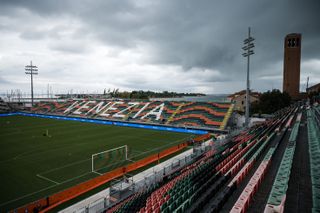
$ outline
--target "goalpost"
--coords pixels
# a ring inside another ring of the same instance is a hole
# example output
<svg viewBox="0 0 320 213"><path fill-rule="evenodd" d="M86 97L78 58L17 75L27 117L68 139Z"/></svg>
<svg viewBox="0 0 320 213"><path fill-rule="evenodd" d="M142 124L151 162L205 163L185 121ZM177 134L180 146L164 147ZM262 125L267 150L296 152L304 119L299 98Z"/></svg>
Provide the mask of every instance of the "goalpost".
<svg viewBox="0 0 320 213"><path fill-rule="evenodd" d="M92 172L101 175L105 172L98 172L120 163L124 162L128 160L128 145L124 145L122 146L107 150L97 153L92 154L92 159L91 157L92 163Z"/></svg>

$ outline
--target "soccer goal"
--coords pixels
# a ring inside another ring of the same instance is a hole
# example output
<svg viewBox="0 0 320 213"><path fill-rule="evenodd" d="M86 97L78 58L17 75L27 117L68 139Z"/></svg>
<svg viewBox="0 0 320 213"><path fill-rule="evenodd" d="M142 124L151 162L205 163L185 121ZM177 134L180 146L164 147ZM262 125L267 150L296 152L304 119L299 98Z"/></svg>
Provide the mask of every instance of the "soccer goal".
<svg viewBox="0 0 320 213"><path fill-rule="evenodd" d="M128 160L128 147L129 146L126 145L103 151L98 153L92 154L92 172L96 173L101 175L107 171L112 169L118 166L120 166Z"/></svg>

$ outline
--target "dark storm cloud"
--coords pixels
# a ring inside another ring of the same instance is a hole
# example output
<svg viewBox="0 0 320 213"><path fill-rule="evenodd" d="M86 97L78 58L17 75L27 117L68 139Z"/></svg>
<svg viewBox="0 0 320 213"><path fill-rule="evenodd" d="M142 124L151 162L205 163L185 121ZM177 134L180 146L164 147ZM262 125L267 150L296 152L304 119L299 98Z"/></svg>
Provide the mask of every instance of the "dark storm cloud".
<svg viewBox="0 0 320 213"><path fill-rule="evenodd" d="M40 15L44 15L45 16L54 14L55 15L59 13L69 13L74 4L76 4L76 2L69 0L57 0L53 1L33 0L2 0L0 1L1 7L0 11L4 14L12 14L12 12L17 12L17 13L22 9L26 9L36 13Z"/></svg>
<svg viewBox="0 0 320 213"><path fill-rule="evenodd" d="M253 0L236 1L232 0L219 1L207 0L196 1L190 0L172 0L152 1L148 0L126 1L113 0L109 1L100 0L94 1L89 0L77 1L66 0L48 1L38 0L22 1L1 0L1 10L3 16L13 14L20 16L18 11L25 10L44 18L58 16L73 17L81 22L78 38L90 36L90 38L99 40L103 45L126 49L135 49L141 45L148 48L147 55L141 63L147 63L163 65L177 65L182 67L184 71L189 71L195 68L217 70L221 72L221 76L215 76L201 80L205 82L210 81L215 82L233 80L244 81L245 60L241 55L242 40L247 36L247 27L252 26L252 36L256 38L255 45L255 54L252 58L252 80L265 76L278 76L282 74L283 44L285 35L293 32L302 33L302 60L320 59L320 0L263 0L259 1ZM87 50L77 45L59 43L48 48L64 52L83 52ZM50 31L43 31L41 35L30 32L19 32L22 39L41 39L50 34ZM255 85L258 90L260 85Z"/></svg>
<svg viewBox="0 0 320 213"><path fill-rule="evenodd" d="M156 63L181 65L186 70L195 67L199 67L224 70L224 72L237 75L237 71L241 62L241 42L246 35L247 25L252 27L253 35L256 39L256 54L253 59L259 66L266 66L282 60L283 52L283 40L285 35L292 32L299 32L303 34L303 59L319 57L320 45L313 45L319 42L320 25L318 21L319 17L320 3L311 0L307 1L257 1L252 0L235 3L227 0L222 3L217 1L163 1L140 6L135 5L131 2L120 9L110 10L110 6L89 8L85 11L82 20L95 31L98 38L111 45L116 45L134 48L140 42L146 42L151 49L151 62ZM109 8L107 13L103 8Z"/></svg>

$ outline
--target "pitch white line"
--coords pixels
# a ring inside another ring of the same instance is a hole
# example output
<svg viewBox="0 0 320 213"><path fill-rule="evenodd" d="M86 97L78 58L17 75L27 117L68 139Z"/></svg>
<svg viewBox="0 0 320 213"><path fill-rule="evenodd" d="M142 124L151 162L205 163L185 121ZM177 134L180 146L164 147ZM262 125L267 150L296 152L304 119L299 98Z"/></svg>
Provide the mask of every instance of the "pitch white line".
<svg viewBox="0 0 320 213"><path fill-rule="evenodd" d="M94 171L91 172L94 173L95 173L101 176L102 175L104 174Z"/></svg>
<svg viewBox="0 0 320 213"><path fill-rule="evenodd" d="M52 180L43 176L42 176L38 174L36 176L40 178L48 181L56 184L57 185L61 184L60 183Z"/></svg>
<svg viewBox="0 0 320 213"><path fill-rule="evenodd" d="M56 184L34 192L24 195L15 199L10 200L3 203L0 203L0 207L22 199L33 195L38 193L52 188L55 187L60 184L60 185L71 181L92 173L99 174L97 175L102 175L101 173L92 171L94 172L88 172L78 176L72 178L67 180L60 183L56 182L46 178L40 175L41 177L40 177L37 175L40 179L42 177L42 178L54 183ZM87 159L67 165L66 165L62 167L55 168L51 170L45 171L44 173L40 173L42 174L62 168L72 165L82 162L87 161L92 159ZM142 153L140 154L132 157L140 156L139 155L147 153L152 151L156 149L152 149L146 152L140 151ZM173 142L165 145L171 145L174 143L181 140L177 140ZM162 147L158 147L158 148L162 148L165 146L160 146ZM185 139L189 138L190 137L186 137Z"/></svg>
<svg viewBox="0 0 320 213"><path fill-rule="evenodd" d="M64 166L54 168L40 173L41 174L46 174L51 172L54 171L58 170L71 166L83 163L84 162L89 161L92 159L90 158L82 160L79 161L64 165Z"/></svg>
<svg viewBox="0 0 320 213"><path fill-rule="evenodd" d="M39 190L22 196L5 202L0 204L0 207L5 205L22 199L33 195L46 190L56 187L58 184L56 184L51 186L50 186ZM59 184L60 185L71 181L79 178L89 174L93 172L88 172L83 174L67 180L60 183Z"/></svg>
<svg viewBox="0 0 320 213"><path fill-rule="evenodd" d="M57 185L53 185L48 187L47 187L37 191L27 194L12 200L10 200L0 204L0 207L13 202L17 201L30 196L46 190L52 188L56 186Z"/></svg>

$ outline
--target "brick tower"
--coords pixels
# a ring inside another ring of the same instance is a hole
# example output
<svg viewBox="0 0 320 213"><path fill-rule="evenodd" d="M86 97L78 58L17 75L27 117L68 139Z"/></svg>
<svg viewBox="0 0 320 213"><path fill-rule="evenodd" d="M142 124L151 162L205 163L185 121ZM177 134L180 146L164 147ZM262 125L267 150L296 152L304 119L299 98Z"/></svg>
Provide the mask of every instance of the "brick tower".
<svg viewBox="0 0 320 213"><path fill-rule="evenodd" d="M299 97L300 79L300 72L301 50L301 34L293 33L292 34L288 34L285 38L284 47L284 61L283 82L283 91L288 93L293 99L298 99Z"/></svg>

